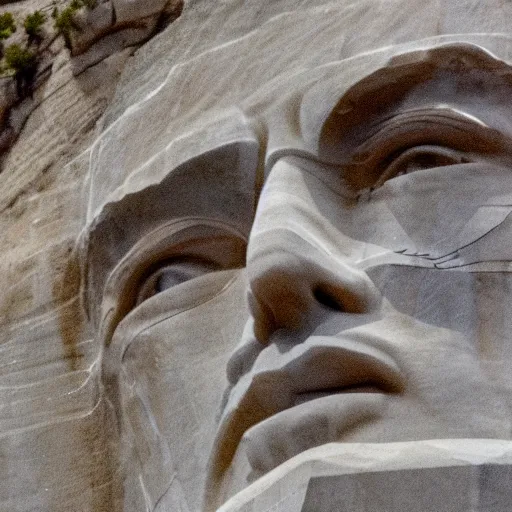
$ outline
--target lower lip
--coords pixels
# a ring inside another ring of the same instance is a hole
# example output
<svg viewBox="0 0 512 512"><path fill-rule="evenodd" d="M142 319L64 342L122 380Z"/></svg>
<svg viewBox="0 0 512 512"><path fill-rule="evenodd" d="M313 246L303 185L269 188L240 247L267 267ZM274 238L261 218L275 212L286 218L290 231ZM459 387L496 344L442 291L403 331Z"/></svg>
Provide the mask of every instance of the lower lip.
<svg viewBox="0 0 512 512"><path fill-rule="evenodd" d="M342 392L334 394L330 392L307 393L297 396L296 405L261 422L247 430L239 446L244 449L253 472L251 480L258 478L291 458L308 449L328 443L341 441L350 432L382 415L386 406L386 395L376 389L366 387L350 389L350 392Z"/></svg>
<svg viewBox="0 0 512 512"><path fill-rule="evenodd" d="M302 393L297 394L294 401L293 406L297 406L307 402L331 396L336 395L344 395L364 393L369 393L382 394L382 390L372 386L360 386L360 387L333 389L323 391L319 391Z"/></svg>

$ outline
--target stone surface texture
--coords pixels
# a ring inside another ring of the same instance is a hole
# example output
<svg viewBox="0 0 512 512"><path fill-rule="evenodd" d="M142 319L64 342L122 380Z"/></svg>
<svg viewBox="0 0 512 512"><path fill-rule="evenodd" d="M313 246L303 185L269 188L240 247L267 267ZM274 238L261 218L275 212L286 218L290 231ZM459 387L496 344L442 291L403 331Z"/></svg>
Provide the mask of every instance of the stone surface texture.
<svg viewBox="0 0 512 512"><path fill-rule="evenodd" d="M329 444L303 452L256 482L223 505L218 512L256 512L265 511L282 512L292 510L304 512L351 511L356 510L401 511L422 512L483 510L504 511L509 509L512 498L512 491L508 483L511 473L512 442L483 439L446 439L440 440L391 443Z"/></svg>
<svg viewBox="0 0 512 512"><path fill-rule="evenodd" d="M1 107L20 137L4 156L0 186L1 286L0 305L0 510L62 512L280 512L366 511L506 512L512 507L508 482L512 465L512 248L510 235L512 203L512 3L499 0L274 0L188 0L180 17L155 36L163 16L172 19L179 2L114 0L82 14L71 54L55 40L47 74L30 99L11 110ZM29 0L9 5L19 15L48 5L41 0Z"/></svg>

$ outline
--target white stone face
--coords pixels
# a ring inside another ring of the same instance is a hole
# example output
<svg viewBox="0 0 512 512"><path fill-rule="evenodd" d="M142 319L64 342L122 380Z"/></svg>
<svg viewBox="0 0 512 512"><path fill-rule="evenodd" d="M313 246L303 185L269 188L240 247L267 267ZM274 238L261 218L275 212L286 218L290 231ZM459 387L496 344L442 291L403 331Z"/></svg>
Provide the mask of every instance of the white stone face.
<svg viewBox="0 0 512 512"><path fill-rule="evenodd" d="M499 476L510 467L512 328L510 214L512 207L512 45L508 34L512 3L402 1L320 2L273 2L267 10L251 2L224 2L216 7L197 2L160 38L187 35L189 45L158 57L159 46L140 51L127 71L108 123L79 163L89 169L85 210L85 226L77 246L83 265L84 300L99 353L88 372L87 391L99 406L70 427L66 440L88 422L105 426L104 473L112 478L109 507L120 511L270 511L326 511L353 483L344 474L361 475L348 510L357 512L389 507L419 512L433 486L442 481L445 467L454 485L436 489L441 504L458 493L486 488L475 467L500 462ZM386 477L371 479L376 470L384 472L402 471L410 483L394 503L372 495L372 488L385 488ZM125 10L157 7L151 2L114 2L117 21ZM467 478L453 469L462 458ZM425 481L421 469L431 469L435 477ZM78 453L97 449L91 441ZM496 501L505 512L508 497Z"/></svg>
<svg viewBox="0 0 512 512"><path fill-rule="evenodd" d="M206 489L204 510L212 510L262 476L311 448L334 442L385 443L452 438L511 438L511 410L509 299L510 281L508 224L512 201L510 140L512 112L507 99L512 95L512 69L481 46L498 48L502 39L477 37L426 40L406 48L394 48L307 71L264 94L274 105L257 111L251 98L237 111L197 132L186 143L172 141L159 156L130 176L123 187L138 187L136 194L107 205L91 232L89 247L91 297L103 296L98 329L105 341L104 374L108 393L120 420L120 443L127 452L127 483L155 501L183 498L192 510L200 506L197 489ZM201 153L161 178L162 170L180 148ZM266 163L265 181L252 219L257 169ZM264 125L269 132L264 161L259 162L262 141L251 127ZM140 188L140 180L163 179L154 187ZM226 368L229 385L218 417ZM346 82L345 90L332 91L335 82ZM355 81L350 73L353 68L361 72Z"/></svg>
<svg viewBox="0 0 512 512"><path fill-rule="evenodd" d="M318 155L282 156L272 165L261 194L249 241L246 269L251 317L241 344L227 365L232 386L216 441L211 475L214 495L221 494L219 504L237 490L308 449L330 442L390 442L440 438L509 438L511 382L508 372L512 340L508 333L510 279L508 229L512 187L510 179L510 110L504 99L510 92L510 68L475 48L453 44L422 54L420 63L410 54L407 64L380 71L379 97L364 79L342 98L321 132ZM402 88L396 85L398 75L404 81Z"/></svg>

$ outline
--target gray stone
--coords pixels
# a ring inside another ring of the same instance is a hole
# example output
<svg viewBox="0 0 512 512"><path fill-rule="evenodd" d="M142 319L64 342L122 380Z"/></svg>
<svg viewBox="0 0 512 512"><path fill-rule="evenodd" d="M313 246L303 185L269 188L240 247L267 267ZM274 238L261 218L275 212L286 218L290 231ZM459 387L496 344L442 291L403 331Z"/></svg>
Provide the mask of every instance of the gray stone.
<svg viewBox="0 0 512 512"><path fill-rule="evenodd" d="M512 4L495 0L410 0L219 2L189 1L182 17L129 58L130 50L111 55L152 35L162 3L115 3L116 23L90 19L101 38L72 61L77 78L61 52L45 87L36 90L31 108L15 119L21 138L8 155L0 186L2 255L0 402L1 506L9 510L138 512L142 510L204 512L388 511L509 511L512 419L511 180ZM94 131L95 122L111 100L114 81L126 58L128 62L107 115ZM107 2L99 6L112 21ZM100 92L92 83L104 77Z"/></svg>
<svg viewBox="0 0 512 512"><path fill-rule="evenodd" d="M168 0L112 0L117 22L122 23L132 22L141 18L158 14L163 10Z"/></svg>

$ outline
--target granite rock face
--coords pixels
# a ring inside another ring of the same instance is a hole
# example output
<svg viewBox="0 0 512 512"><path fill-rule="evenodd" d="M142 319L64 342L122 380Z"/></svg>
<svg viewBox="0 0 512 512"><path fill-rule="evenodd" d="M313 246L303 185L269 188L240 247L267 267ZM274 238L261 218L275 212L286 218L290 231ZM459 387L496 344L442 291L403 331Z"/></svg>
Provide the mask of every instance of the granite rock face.
<svg viewBox="0 0 512 512"><path fill-rule="evenodd" d="M158 15L164 8L167 0L149 0L145 2L140 2L136 0L113 0L113 4L116 14L117 21L121 23L131 21L153 15Z"/></svg>
<svg viewBox="0 0 512 512"><path fill-rule="evenodd" d="M54 91L58 96L69 84L69 70L75 79L75 83L70 86L75 89L76 103L85 107L76 120L80 124L83 117L93 117L86 122L85 131L91 131L91 126L103 113L115 88L119 74L127 58L142 44L153 37L181 14L183 4L182 0L170 0L154 5L149 14L145 2L131 2L132 7L119 20L114 4L109 0L98 1L95 6L79 8L73 15L73 27L64 38L57 30L50 12L57 6L57 12L63 12L68 4L51 2L47 0L28 0L1 11L13 14L18 29L3 44L4 49L13 44L25 46L36 55L37 64L34 70L34 78L28 81L19 80L20 73L2 71L0 79L0 166L34 110L52 109ZM46 18L36 42L30 40L22 27L26 16L38 9ZM100 101L102 105L91 108L90 98L95 96L92 102ZM73 140L71 144L65 143L71 148L76 147ZM119 9L127 8L120 2ZM45 140L45 144L54 142Z"/></svg>
<svg viewBox="0 0 512 512"><path fill-rule="evenodd" d="M76 17L77 29L71 33L71 49L73 74L77 75L113 54L138 45L148 40L167 24L178 17L181 13L183 5L182 0L147 0L143 2L139 0L109 0L99 3L92 9L82 8Z"/></svg>
<svg viewBox="0 0 512 512"><path fill-rule="evenodd" d="M97 53L99 63L73 78L79 54L71 62L60 52L16 143L6 157L0 196L3 292L0 298L2 353L0 369L0 509L27 511L317 512L321 511L509 511L512 424L511 247L508 229L512 207L512 67L512 4L499 1L380 0L346 1L189 1L176 21L130 56L130 49L104 59L126 27L94 43L94 34L136 19L153 20L165 2L103 1L83 18L82 47Z"/></svg>

